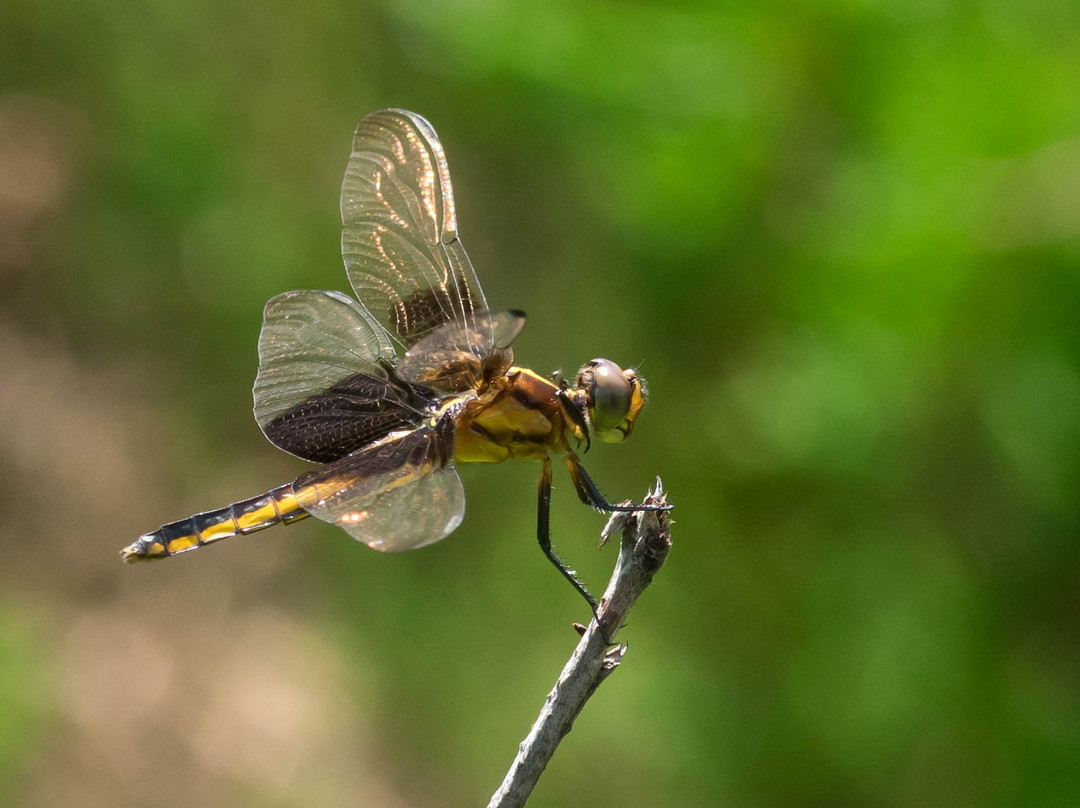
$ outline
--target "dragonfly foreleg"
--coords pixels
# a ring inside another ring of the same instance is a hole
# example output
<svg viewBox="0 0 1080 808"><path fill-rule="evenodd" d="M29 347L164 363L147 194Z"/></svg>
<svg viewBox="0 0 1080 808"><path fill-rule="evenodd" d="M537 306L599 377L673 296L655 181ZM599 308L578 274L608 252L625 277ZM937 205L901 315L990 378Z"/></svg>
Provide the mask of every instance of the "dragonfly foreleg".
<svg viewBox="0 0 1080 808"><path fill-rule="evenodd" d="M584 435L584 439L586 444L584 452L587 453L591 447L591 437L587 420L570 393L564 388L557 391L556 395L562 404L564 413L571 421Z"/></svg>

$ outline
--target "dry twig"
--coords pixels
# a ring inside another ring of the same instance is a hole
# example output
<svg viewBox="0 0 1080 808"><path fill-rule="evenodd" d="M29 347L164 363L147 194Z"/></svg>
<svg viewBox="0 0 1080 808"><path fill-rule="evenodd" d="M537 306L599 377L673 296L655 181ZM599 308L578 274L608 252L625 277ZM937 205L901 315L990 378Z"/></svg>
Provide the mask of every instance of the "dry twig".
<svg viewBox="0 0 1080 808"><path fill-rule="evenodd" d="M524 805L562 738L568 733L585 703L599 685L620 663L627 650L625 643L610 647L610 642L624 623L629 611L666 559L671 545L667 511L637 511L613 514L601 534L601 545L618 530L622 533L620 551L614 572L600 603L599 618L603 628L595 620L591 622L548 696L538 716L501 785L490 800L488 808L517 808ZM666 504L666 495L658 478L655 490L648 493L643 504Z"/></svg>

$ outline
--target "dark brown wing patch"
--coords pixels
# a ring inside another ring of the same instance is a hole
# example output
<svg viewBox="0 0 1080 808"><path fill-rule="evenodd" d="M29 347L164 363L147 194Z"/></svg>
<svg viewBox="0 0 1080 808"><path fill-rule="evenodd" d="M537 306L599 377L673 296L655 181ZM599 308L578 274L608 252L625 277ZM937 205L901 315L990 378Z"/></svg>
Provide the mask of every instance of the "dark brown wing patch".
<svg viewBox="0 0 1080 808"><path fill-rule="evenodd" d="M412 345L418 338L443 324L454 319L455 315L454 301L446 290L436 288L417 292L405 299L395 302L388 318L393 325L394 332L405 345Z"/></svg>
<svg viewBox="0 0 1080 808"><path fill-rule="evenodd" d="M327 463L339 459L397 430L415 427L423 422L425 416L438 401L433 391L418 385L409 385L392 378L381 378L367 374L356 374L335 385L326 392L313 396L264 425L263 430L269 440L282 449L309 461Z"/></svg>

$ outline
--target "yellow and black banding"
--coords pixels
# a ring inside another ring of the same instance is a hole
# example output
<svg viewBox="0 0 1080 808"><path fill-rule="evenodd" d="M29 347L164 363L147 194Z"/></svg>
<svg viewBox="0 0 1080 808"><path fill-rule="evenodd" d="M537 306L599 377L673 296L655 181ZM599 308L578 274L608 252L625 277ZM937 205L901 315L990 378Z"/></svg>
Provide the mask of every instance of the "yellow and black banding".
<svg viewBox="0 0 1080 808"><path fill-rule="evenodd" d="M223 508L193 515L185 519L167 524L150 533L145 534L121 551L122 559L128 562L165 558L231 537L259 531L280 523L288 524L310 515L297 503L292 484L286 484L259 496L237 502Z"/></svg>

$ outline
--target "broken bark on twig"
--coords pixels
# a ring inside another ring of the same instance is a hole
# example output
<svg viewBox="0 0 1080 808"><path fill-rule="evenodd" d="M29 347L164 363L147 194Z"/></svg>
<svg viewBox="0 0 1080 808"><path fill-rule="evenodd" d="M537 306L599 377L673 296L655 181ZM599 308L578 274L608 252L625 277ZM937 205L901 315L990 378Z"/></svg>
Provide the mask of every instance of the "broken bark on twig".
<svg viewBox="0 0 1080 808"><path fill-rule="evenodd" d="M619 556L611 579L601 600L598 612L602 630L595 619L590 623L550 693L500 787L491 798L488 808L519 808L524 805L562 738L568 733L585 703L603 680L619 665L627 650L626 644L611 646L610 642L624 623L629 611L666 559L671 545L668 513L664 511L636 511L613 514L601 534L601 545L619 530L622 534ZM666 495L658 478L655 490L649 492L644 501L647 505L666 504Z"/></svg>

